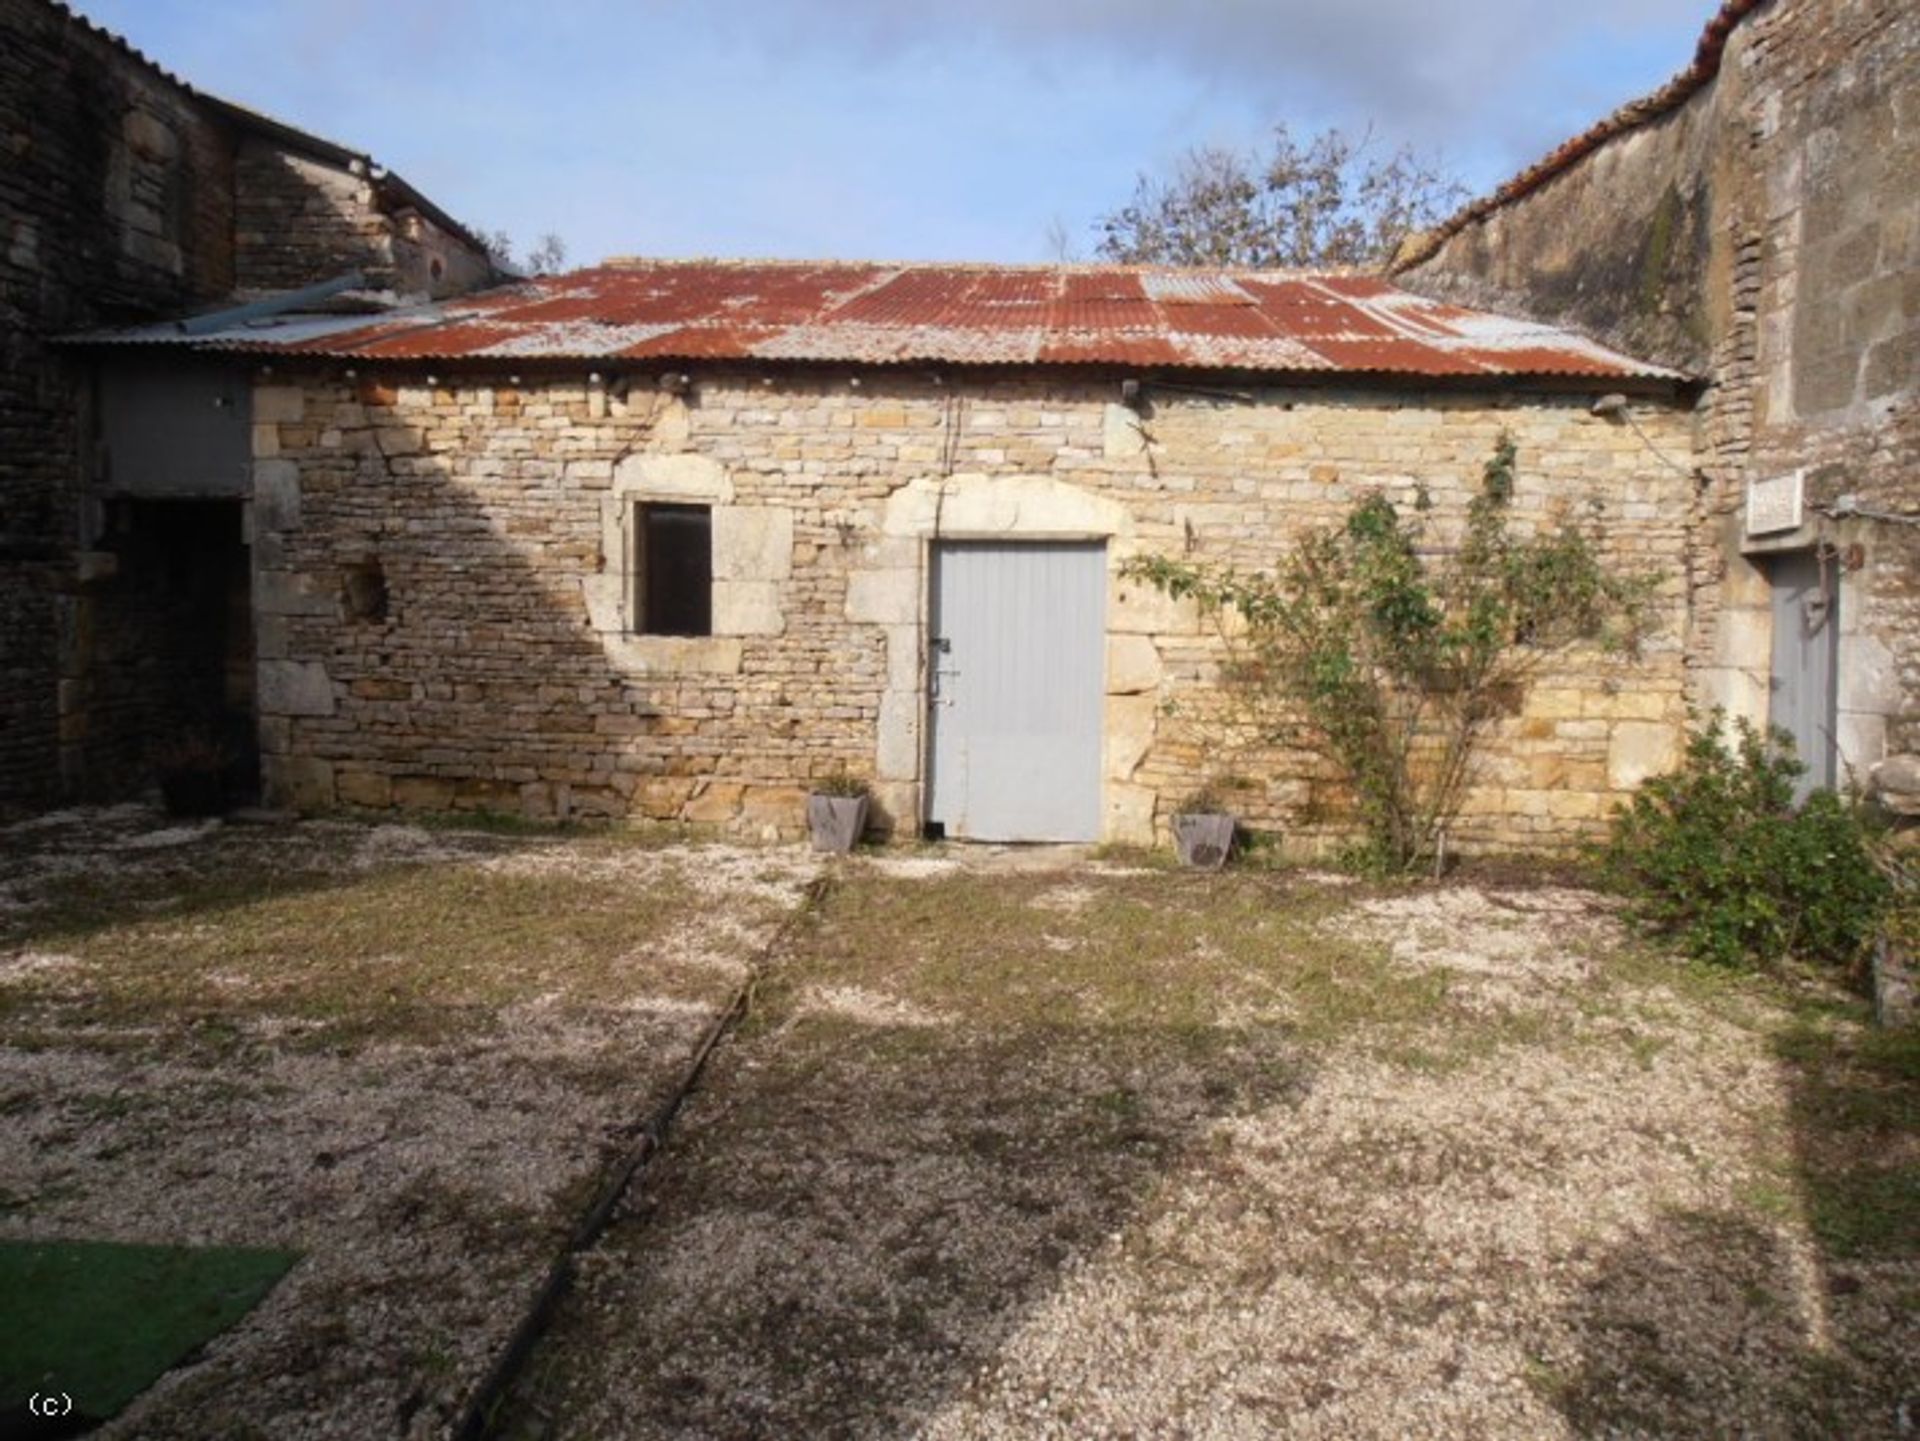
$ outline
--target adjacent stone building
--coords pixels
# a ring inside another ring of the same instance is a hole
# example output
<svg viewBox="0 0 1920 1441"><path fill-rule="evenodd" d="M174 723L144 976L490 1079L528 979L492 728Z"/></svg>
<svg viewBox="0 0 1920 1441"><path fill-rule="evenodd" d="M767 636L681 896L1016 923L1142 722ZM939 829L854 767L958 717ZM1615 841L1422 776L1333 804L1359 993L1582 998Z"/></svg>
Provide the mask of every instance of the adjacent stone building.
<svg viewBox="0 0 1920 1441"><path fill-rule="evenodd" d="M220 710L225 686L242 712L251 708L247 626L234 624L227 654L180 653L182 631L213 627L246 598L240 515L153 507L186 495L238 494L248 484L244 384L228 366L147 366L131 356L108 377L55 342L63 334L100 325L188 315L358 272L358 282L335 302L370 306L455 293L493 278L484 250L443 212L366 156L194 90L111 35L48 0L0 0L0 585L0 809L45 803L67 794L115 794L146 780L146 750L167 740L169 712ZM139 443L111 457L102 430L152 440L151 426L183 406L223 417L238 444L198 453L209 466L232 461L225 474L181 473L180 457L149 472Z"/></svg>
<svg viewBox="0 0 1920 1441"><path fill-rule="evenodd" d="M1396 267L1397 281L1421 292L1571 326L1705 379L1697 420L1698 478L1689 506L1687 654L1691 698L1790 729L1820 780L1865 779L1885 759L1920 752L1920 285L1920 7L1895 0L1729 0L1707 30L1693 64L1660 92L1623 110L1407 250Z"/></svg>
<svg viewBox="0 0 1920 1441"><path fill-rule="evenodd" d="M1611 803L1675 758L1682 720L1682 569L1692 422L1684 378L1546 328L1424 302L1375 279L1130 269L639 262L536 281L375 321L303 318L186 338L151 329L99 337L108 354L155 347L202 357L244 352L254 365L251 522L262 759L270 798L300 807L489 808L546 816L650 816L793 834L808 786L842 772L874 781L883 826L1005 840L1152 841L1175 804L1205 780L1244 779L1235 802L1249 822L1309 844L1351 832L1341 785L1302 755L1237 751L1207 713L1223 640L1198 614L1122 577L1124 559L1150 550L1264 567L1305 527L1337 521L1362 494L1430 499L1437 543L1457 524L1502 431L1519 443L1518 514L1534 525L1571 510L1593 520L1615 561L1664 581L1642 655L1569 654L1495 736L1459 838L1467 844L1555 844L1595 830Z"/></svg>

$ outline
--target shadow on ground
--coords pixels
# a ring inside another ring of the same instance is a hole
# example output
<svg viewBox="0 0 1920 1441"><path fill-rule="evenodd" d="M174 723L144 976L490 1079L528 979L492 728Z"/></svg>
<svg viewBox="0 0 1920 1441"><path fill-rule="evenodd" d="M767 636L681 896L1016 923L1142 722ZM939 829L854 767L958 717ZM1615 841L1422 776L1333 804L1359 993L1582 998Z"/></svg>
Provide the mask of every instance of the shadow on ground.
<svg viewBox="0 0 1920 1441"><path fill-rule="evenodd" d="M1305 1063L1283 1024L1270 1020L1224 1029L1192 970L1076 990L1072 956L1050 977L996 962L995 933L1010 923L1045 931L1047 918L1027 907L1063 877L1007 875L993 913L974 913L951 979L977 966L981 990L974 996L921 968L887 979L942 917L937 885L849 928L844 913L814 919L795 970L780 975L683 1117L666 1157L582 1268L580 1283L495 1434L511 1436L669 1435L723 1437L915 1434L971 1381L1079 1265L1128 1229L1170 1172L1191 1176L1209 1165L1207 1131L1222 1118L1283 1105L1306 1091ZM1071 1396L1053 1399L1056 1417L1071 1418Z"/></svg>
<svg viewBox="0 0 1920 1441"><path fill-rule="evenodd" d="M1807 1002L1772 1038L1787 1103L1780 1134L1758 1139L1772 1171L1747 1185L1739 1209L1676 1214L1607 1253L1568 1318L1576 1350L1565 1372L1543 1364L1542 1382L1579 1436L1671 1435L1675 1417L1714 1418L1717 1433L1808 1437L1913 1435L1920 1415L1920 1034L1873 1030L1864 1007L1826 998Z"/></svg>

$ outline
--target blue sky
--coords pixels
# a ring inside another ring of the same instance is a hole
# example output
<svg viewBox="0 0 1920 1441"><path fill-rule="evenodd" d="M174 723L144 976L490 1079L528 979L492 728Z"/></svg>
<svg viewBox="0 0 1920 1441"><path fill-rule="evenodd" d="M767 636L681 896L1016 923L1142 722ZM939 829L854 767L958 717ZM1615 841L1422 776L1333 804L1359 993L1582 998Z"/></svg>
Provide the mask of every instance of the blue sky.
<svg viewBox="0 0 1920 1441"><path fill-rule="evenodd" d="M1095 217L1125 202L1141 169L1164 169L1193 144L1256 144L1276 119L1306 131L1334 124L1437 151L1477 194L1686 64L1713 0L1611 0L1602 6L1531 0L971 0L965 6L906 0L76 0L79 8L194 84L374 154L464 221L529 242L548 229L563 235L573 264L616 254L1049 260L1055 221L1083 254L1093 251Z"/></svg>

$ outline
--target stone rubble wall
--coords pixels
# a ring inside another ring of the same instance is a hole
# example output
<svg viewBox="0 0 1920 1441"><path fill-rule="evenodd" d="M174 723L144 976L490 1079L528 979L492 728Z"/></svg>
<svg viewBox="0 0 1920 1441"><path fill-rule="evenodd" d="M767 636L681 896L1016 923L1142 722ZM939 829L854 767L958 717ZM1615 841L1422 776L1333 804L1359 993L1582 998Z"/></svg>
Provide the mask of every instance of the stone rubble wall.
<svg viewBox="0 0 1920 1441"><path fill-rule="evenodd" d="M113 564L102 535L106 482L93 472L90 357L49 343L66 333L215 309L239 290L297 289L364 264L375 283L415 295L471 288L491 275L484 257L359 175L288 151L277 142L246 131L115 40L44 0L0 0L0 812L46 805L66 796L123 796L149 778L141 757L160 736L143 733L156 710L138 693L158 667L128 664L129 636L108 633L131 599L114 593Z"/></svg>
<svg viewBox="0 0 1920 1441"><path fill-rule="evenodd" d="M255 491L252 509L265 781L270 799L306 808L491 809L541 816L649 816L780 835L798 832L808 784L842 770L874 780L880 821L910 831L920 812L926 565L931 537L1107 538L1110 564L1104 797L1107 840L1143 843L1163 834L1171 806L1229 759L1205 724L1223 647L1209 621L1116 574L1126 556L1155 550L1261 567L1306 526L1338 521L1357 497L1379 488L1406 503L1425 485L1439 526L1457 525L1502 428L1519 441L1519 515L1534 521L1598 500L1610 555L1662 577L1654 627L1638 661L1583 651L1556 662L1492 742L1459 843L1540 847L1595 833L1611 804L1676 758L1683 707L1684 554L1690 482L1657 459L1634 429L1589 414L1592 395L1480 395L1300 388L1261 390L1251 403L1161 390L1144 422L1117 405L1117 382L702 372L687 400L663 394L645 376L603 387L583 377L287 375L282 368L255 389ZM633 505L652 498L714 506L714 635L694 640L632 635L626 603ZM1235 798L1249 822L1313 847L1351 833L1338 789L1303 756L1241 750L1230 769L1254 783ZM1641 429L1669 455L1688 455L1691 422L1682 404L1648 399L1634 404ZM378 572L385 612L352 601L350 579Z"/></svg>
<svg viewBox="0 0 1920 1441"><path fill-rule="evenodd" d="M1702 374L1698 449L1704 477L1696 505L1691 570L1696 591L1688 646L1694 699L1760 720L1767 717L1772 636L1766 553L1818 545L1830 554L1841 619L1837 751L1861 780L1881 758L1920 749L1920 527L1824 517L1818 511L1849 495L1863 507L1920 518L1920 185L1920 9L1902 0L1776 0L1733 30L1717 77L1667 117L1614 139L1537 190L1457 232L1428 260L1395 277L1411 289L1582 328L1630 351ZM1746 485L1802 471L1809 519L1800 530L1755 543L1743 533Z"/></svg>
<svg viewBox="0 0 1920 1441"><path fill-rule="evenodd" d="M470 291L491 279L490 263L477 247L413 210L397 211L376 180L357 167L346 167L294 152L263 137L249 136L240 141L236 164L235 233L238 289L249 294L292 290L359 268L371 289L405 297L443 297Z"/></svg>
<svg viewBox="0 0 1920 1441"><path fill-rule="evenodd" d="M233 287L231 150L224 130L201 112L191 97L42 0L0 0L0 810L49 803L80 780L61 761L70 721L60 701L74 679L62 674L62 639L78 626L74 553L82 537L86 372L83 362L49 344L51 337L92 325L178 312L215 300Z"/></svg>

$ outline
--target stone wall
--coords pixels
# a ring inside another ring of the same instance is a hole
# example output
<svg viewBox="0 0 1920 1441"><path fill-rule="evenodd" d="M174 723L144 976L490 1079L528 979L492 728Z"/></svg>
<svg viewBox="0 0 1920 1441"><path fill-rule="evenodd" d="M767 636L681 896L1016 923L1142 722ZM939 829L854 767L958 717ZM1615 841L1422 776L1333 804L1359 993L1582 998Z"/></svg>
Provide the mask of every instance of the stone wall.
<svg viewBox="0 0 1920 1441"><path fill-rule="evenodd" d="M1821 515L1845 494L1863 509L1920 516L1920 209L1920 10L1897 0L1779 0L1754 12L1733 30L1716 73L1676 111L1620 134L1540 187L1456 231L1431 258L1397 276L1409 288L1582 327L1633 352L1691 368L1707 379L1699 420L1703 474L1694 534L1695 624L1689 642L1694 697L1759 719L1767 714L1771 651L1769 588L1760 564L1766 552L1818 545L1832 561L1841 611L1838 752L1862 775L1883 756L1920 748L1920 532L1911 525ZM1802 530L1751 544L1743 532L1746 484L1803 471L1810 517Z"/></svg>
<svg viewBox="0 0 1920 1441"><path fill-rule="evenodd" d="M60 791L59 640L81 534L85 376L75 361L48 345L49 337L90 325L184 310L226 294L233 284L231 153L225 130L202 114L190 97L113 42L39 0L0 0L0 339L0 807L45 802Z"/></svg>
<svg viewBox="0 0 1920 1441"><path fill-rule="evenodd" d="M422 201L392 177L373 179L312 157L287 138L259 131L242 111L196 95L113 37L45 0L0 0L0 810L36 806L65 795L121 792L142 778L129 764L151 738L127 731L156 709L143 704L133 638L104 631L111 606L92 603L111 582L112 556L99 547L111 477L97 474L89 361L49 343L56 336L98 326L140 322L215 307L241 289L297 289L364 264L373 282L410 295L444 294L485 283L492 273L480 251L421 211Z"/></svg>
<svg viewBox="0 0 1920 1441"><path fill-rule="evenodd" d="M1533 521L1598 500L1611 554L1663 577L1656 626L1639 661L1581 652L1556 665L1495 739L1461 840L1482 845L1554 844L1594 829L1611 801L1673 758L1683 712L1680 645L1687 479L1662 462L1632 428L1590 415L1591 395L1420 393L1328 388L1264 389L1250 401L1160 391L1145 422L1117 405L1114 382L703 373L686 401L647 385L473 375L352 381L337 373L275 378L255 391L255 580L265 781L271 798L306 807L494 808L538 815L639 815L793 833L809 781L843 769L874 779L884 818L911 829L919 814L926 555L931 537L1106 537L1111 566L1148 549L1261 566L1303 526L1333 520L1374 488L1407 502L1425 485L1439 526L1456 525L1501 429L1520 442L1519 515ZM1311 844L1346 832L1338 789L1299 755L1232 754L1199 719L1211 703L1222 641L1198 615L1110 572L1104 794L1109 839L1151 840L1173 801L1225 764L1255 783L1239 800L1251 821ZM701 501L714 507L714 636L683 639L632 635L626 599L631 510L640 500ZM1669 455L1687 456L1690 423L1683 405L1637 400L1637 423Z"/></svg>
<svg viewBox="0 0 1920 1441"><path fill-rule="evenodd" d="M418 210L406 206L358 160L343 162L304 154L264 136L244 136L237 151L235 221L237 284L243 293L269 293L294 289L359 268L370 288L408 297L442 297L474 289L491 279L490 262L474 243L443 228Z"/></svg>

